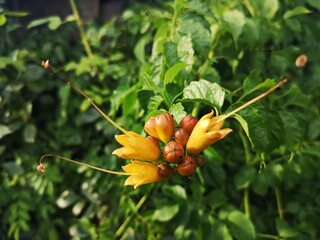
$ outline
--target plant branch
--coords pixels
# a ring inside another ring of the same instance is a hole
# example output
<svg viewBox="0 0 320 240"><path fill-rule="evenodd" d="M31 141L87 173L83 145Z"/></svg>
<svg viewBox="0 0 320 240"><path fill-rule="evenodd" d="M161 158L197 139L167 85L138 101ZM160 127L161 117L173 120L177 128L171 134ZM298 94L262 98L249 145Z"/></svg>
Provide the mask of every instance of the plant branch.
<svg viewBox="0 0 320 240"><path fill-rule="evenodd" d="M94 63L93 58L93 54L87 37L84 29L82 20L80 16L74 0L69 0L69 1L75 21L78 27L80 33L81 39L83 45L85 50L88 57L91 61L91 64L93 68L95 73L97 74L98 72L97 66Z"/></svg>
<svg viewBox="0 0 320 240"><path fill-rule="evenodd" d="M280 219L284 219L284 213L282 204L281 193L279 188L277 187L275 187L275 192L277 205L278 213Z"/></svg>
<svg viewBox="0 0 320 240"><path fill-rule="evenodd" d="M46 169L42 163L45 158L52 157L58 158L69 162L77 164L83 166L99 171L112 174L119 175L126 175L126 176L130 175L130 174L123 172L118 172L105 169L97 167L84 163L73 160L65 157L53 154L46 154L42 156L39 161L39 165L37 166L37 170L45 173Z"/></svg>

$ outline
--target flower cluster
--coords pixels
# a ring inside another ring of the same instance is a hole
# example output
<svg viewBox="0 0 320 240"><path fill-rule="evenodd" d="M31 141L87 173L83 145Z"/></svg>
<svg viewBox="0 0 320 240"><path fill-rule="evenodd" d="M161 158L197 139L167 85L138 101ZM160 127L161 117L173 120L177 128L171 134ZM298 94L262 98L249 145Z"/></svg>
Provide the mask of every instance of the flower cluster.
<svg viewBox="0 0 320 240"><path fill-rule="evenodd" d="M153 117L149 118L145 124L144 129L147 134L146 138L133 132L125 132L124 134L115 136L116 139L123 147L117 149L112 153L120 157L126 159L133 159L131 163L122 168L129 176L125 182L125 185L132 185L136 188L144 184L161 181L168 178L172 177L176 172L183 176L190 176L195 172L196 168L205 164L205 158L199 154L210 145L223 138L233 130L228 128L222 129L224 121L223 115L214 117L212 112L202 117L199 121L191 115L187 115L180 121L179 125L175 127L175 122L173 116L167 113L163 113Z"/></svg>

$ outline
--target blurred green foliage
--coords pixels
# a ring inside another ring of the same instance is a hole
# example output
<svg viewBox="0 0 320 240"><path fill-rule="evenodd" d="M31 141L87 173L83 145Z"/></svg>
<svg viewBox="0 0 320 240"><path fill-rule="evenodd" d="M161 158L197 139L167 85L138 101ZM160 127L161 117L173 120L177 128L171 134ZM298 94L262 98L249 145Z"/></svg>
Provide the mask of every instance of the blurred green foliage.
<svg viewBox="0 0 320 240"><path fill-rule="evenodd" d="M0 239L236 239L240 240L259 239L319 239L320 187L320 150L320 66L319 62L320 42L320 5L317 0L295 1L270 0L240 1L194 0L190 1L177 0L130 3L121 16L106 23L87 21L84 25L85 36L81 35L74 15L63 19L53 15L32 22L24 29L14 17L25 14L0 13L1 48L0 65L0 216L1 222ZM293 70L296 57L307 53L309 60L307 67L297 70L295 78L267 98L243 110L233 119L228 119L225 124L235 132L203 152L208 162L190 179L177 176L169 181L143 186L136 190L123 186L124 177L105 174L66 163L58 159L47 159L47 174L36 173L37 160L45 153L53 153L109 169L119 170L126 161L110 155L117 146L113 136L119 132L91 108L89 103L56 76L45 71L39 63L44 59L49 59L52 66L81 89L120 125L135 132L142 133L145 119L161 111L170 111L178 119L191 111L199 117L214 108L220 112L228 112L269 88ZM84 41L88 42L93 55L88 55L83 45Z"/></svg>

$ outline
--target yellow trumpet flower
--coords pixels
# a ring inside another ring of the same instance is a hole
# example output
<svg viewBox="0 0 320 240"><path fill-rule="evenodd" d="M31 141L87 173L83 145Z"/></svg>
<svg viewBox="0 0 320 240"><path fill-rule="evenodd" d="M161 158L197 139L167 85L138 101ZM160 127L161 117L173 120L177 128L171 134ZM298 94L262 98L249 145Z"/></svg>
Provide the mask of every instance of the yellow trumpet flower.
<svg viewBox="0 0 320 240"><path fill-rule="evenodd" d="M188 154L194 154L194 155L198 154L210 145L223 138L229 134L233 129L227 128L221 129L223 125L224 121L216 122L225 115L215 116L217 117L212 118L214 112L212 112L203 116L198 122L194 128L190 136L186 146Z"/></svg>
<svg viewBox="0 0 320 240"><path fill-rule="evenodd" d="M123 167L122 167L124 171L130 175L126 180L124 184L125 186L130 185L132 185L135 189L140 186L146 184L160 181L164 179L165 178L161 176L158 171L159 169L157 165L151 163L136 161L133 162Z"/></svg>
<svg viewBox="0 0 320 240"><path fill-rule="evenodd" d="M114 154L121 158L128 159L147 160L145 161L155 162L159 160L161 152L159 146L158 146L152 141L136 133L129 131L124 134L115 136L116 139L123 147L117 149L111 154Z"/></svg>

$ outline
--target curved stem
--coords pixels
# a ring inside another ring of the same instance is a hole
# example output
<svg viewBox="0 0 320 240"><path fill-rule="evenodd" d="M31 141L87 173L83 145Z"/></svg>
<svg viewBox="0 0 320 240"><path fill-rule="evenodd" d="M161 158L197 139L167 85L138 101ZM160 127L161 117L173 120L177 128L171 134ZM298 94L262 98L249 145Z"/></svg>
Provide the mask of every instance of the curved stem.
<svg viewBox="0 0 320 240"><path fill-rule="evenodd" d="M85 98L89 101L89 102L104 118L115 127L121 131L121 132L125 133L129 132L120 126L104 113L85 93L74 84L70 81L58 73L56 73L58 77L69 85L73 88ZM45 69L49 69L52 73L55 73L52 68L49 64L49 60L45 60L47 61L42 61L42 65Z"/></svg>
<svg viewBox="0 0 320 240"><path fill-rule="evenodd" d="M69 162L77 164L83 166L99 171L112 174L119 175L126 175L126 176L130 175L130 174L123 172L118 172L105 169L97 167L87 164L76 161L65 157L53 154L46 154L42 156L39 161L39 165L37 166L37 170L43 172L47 171L42 163L43 160L48 157L55 157Z"/></svg>
<svg viewBox="0 0 320 240"><path fill-rule="evenodd" d="M69 1L75 21L78 27L80 33L81 39L83 45L85 50L88 57L91 61L91 64L96 74L98 73L97 66L94 64L93 59L93 54L87 37L83 27L83 23L80 17L78 10L74 1L75 0L69 0Z"/></svg>

